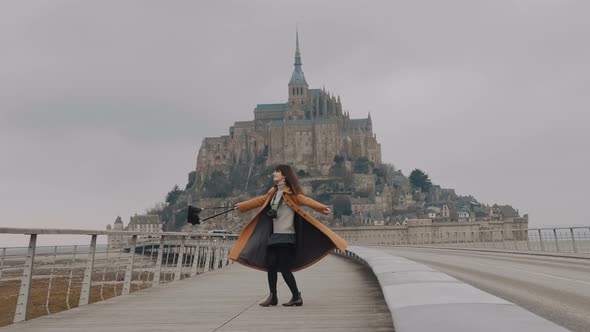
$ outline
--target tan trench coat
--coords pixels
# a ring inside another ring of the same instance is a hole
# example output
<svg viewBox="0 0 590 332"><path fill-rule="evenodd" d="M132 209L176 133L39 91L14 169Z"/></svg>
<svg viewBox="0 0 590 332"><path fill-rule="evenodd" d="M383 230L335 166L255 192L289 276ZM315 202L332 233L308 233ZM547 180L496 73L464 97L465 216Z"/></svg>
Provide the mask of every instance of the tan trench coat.
<svg viewBox="0 0 590 332"><path fill-rule="evenodd" d="M335 248L345 251L347 245L345 240L303 210L300 205L305 205L322 214L327 206L301 194L294 194L287 184L283 191L283 201L295 211L294 223L297 241L295 257L290 267L291 271L297 271L308 267L318 262ZM238 211L244 212L260 206L257 213L243 229L238 239L228 255L229 259L249 267L263 271L267 271L266 260L266 243L272 231L273 223L271 218L264 213L269 209L269 203L274 194L278 190L276 184L266 194L237 204Z"/></svg>

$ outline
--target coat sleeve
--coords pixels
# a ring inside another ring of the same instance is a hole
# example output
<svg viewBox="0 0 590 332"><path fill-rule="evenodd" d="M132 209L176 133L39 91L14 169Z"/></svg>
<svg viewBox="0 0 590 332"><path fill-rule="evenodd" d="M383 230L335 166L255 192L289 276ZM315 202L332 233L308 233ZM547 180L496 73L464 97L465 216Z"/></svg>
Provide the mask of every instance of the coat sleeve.
<svg viewBox="0 0 590 332"><path fill-rule="evenodd" d="M300 205L305 205L322 214L327 214L323 212L325 211L324 210L329 207L312 199L302 194L298 194L296 197Z"/></svg>
<svg viewBox="0 0 590 332"><path fill-rule="evenodd" d="M263 195L259 196L246 201L241 202L236 204L239 211L241 212L245 212L254 208L262 206L266 200L267 197L270 193L270 191Z"/></svg>

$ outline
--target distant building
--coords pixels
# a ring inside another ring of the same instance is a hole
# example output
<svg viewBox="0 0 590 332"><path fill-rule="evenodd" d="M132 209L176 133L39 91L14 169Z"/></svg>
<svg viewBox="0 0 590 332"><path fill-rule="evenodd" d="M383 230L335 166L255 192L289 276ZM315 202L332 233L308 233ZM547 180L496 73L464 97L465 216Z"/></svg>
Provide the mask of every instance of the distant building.
<svg viewBox="0 0 590 332"><path fill-rule="evenodd" d="M427 215L428 218L433 219L437 217L437 214L435 210L431 209L427 209L426 211Z"/></svg>
<svg viewBox="0 0 590 332"><path fill-rule="evenodd" d="M162 232L162 224L158 215L135 215L130 218L130 221L126 229L127 231L146 232L148 233L153 232ZM138 237L138 239L142 238L146 238L150 235L143 235Z"/></svg>
<svg viewBox="0 0 590 332"><path fill-rule="evenodd" d="M107 239L109 249L117 249L122 247L125 243L127 241L126 236L120 235L108 235L108 241ZM122 231L124 227L123 224L122 220L120 216L119 215L113 225L113 229L112 230L118 231ZM107 225L107 230L111 230L111 225Z"/></svg>
<svg viewBox="0 0 590 332"><path fill-rule="evenodd" d="M467 211L458 211L457 213L458 217L458 221L460 222L464 222L469 221L470 217L470 213Z"/></svg>
<svg viewBox="0 0 590 332"><path fill-rule="evenodd" d="M114 223L113 228L109 225L107 225L107 230L126 231L130 231L148 233L156 233L162 231L162 223L158 215L136 215L130 217L129 223L125 228L119 215ZM129 244L130 236L122 235L108 235L108 249L117 249L125 246ZM148 239L152 236L148 234L144 235L138 235L137 240L140 241Z"/></svg>
<svg viewBox="0 0 590 332"><path fill-rule="evenodd" d="M450 218L450 210L449 205L445 204L442 208L441 216L445 218Z"/></svg>

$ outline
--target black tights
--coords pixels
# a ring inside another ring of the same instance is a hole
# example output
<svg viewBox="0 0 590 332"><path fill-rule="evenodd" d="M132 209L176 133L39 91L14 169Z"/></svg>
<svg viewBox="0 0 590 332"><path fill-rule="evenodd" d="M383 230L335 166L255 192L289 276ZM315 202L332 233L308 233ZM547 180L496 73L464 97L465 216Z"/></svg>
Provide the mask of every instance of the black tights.
<svg viewBox="0 0 590 332"><path fill-rule="evenodd" d="M269 246L267 249L267 256L268 270L267 274L269 287L271 293L276 294L277 292L276 288L277 284L277 273L279 269L283 277L294 297L298 295L298 290L295 278L289 267L290 262L294 259L295 251L295 246L286 247L288 246Z"/></svg>

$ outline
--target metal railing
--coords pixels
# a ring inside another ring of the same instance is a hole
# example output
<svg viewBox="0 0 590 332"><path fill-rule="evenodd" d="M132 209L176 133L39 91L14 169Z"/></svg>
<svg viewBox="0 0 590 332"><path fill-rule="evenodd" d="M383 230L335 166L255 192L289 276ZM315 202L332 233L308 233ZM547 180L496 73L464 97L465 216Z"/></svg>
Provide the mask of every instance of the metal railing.
<svg viewBox="0 0 590 332"><path fill-rule="evenodd" d="M447 231L441 230L434 232L399 232L388 234L378 231L364 231L358 234L343 234L344 239L353 244L366 245L399 246L415 246L449 248L483 249L497 251L509 251L535 253L549 253L567 256L580 257L590 257L590 227L567 227L561 228L511 229L486 229L466 231Z"/></svg>
<svg viewBox="0 0 590 332"><path fill-rule="evenodd" d="M49 314L143 289L187 278L214 269L221 268L233 262L226 257L238 236L234 234L211 237L211 234L172 232L97 231L89 230L4 228L0 227L0 234L19 234L28 237L29 247L0 247L0 326ZM49 235L80 235L89 237L89 245L71 245L37 246L38 236ZM99 244L99 236L117 237L117 245Z"/></svg>

